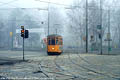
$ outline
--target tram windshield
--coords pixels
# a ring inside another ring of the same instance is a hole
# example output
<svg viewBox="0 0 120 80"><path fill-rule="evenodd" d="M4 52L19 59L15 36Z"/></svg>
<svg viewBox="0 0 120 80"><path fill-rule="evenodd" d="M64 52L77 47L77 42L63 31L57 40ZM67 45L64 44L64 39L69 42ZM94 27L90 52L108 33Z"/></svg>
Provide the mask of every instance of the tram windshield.
<svg viewBox="0 0 120 80"><path fill-rule="evenodd" d="M55 45L55 38L49 38L48 41L48 45Z"/></svg>
<svg viewBox="0 0 120 80"><path fill-rule="evenodd" d="M55 38L52 38L51 41L51 45L55 45Z"/></svg>

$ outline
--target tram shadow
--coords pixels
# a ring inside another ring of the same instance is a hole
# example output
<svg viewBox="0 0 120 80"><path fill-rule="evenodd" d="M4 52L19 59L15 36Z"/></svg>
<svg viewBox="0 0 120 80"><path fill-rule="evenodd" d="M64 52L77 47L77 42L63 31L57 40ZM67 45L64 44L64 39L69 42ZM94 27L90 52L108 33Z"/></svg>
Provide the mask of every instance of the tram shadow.
<svg viewBox="0 0 120 80"><path fill-rule="evenodd" d="M54 52L53 54L53 52L49 52L48 54L47 52L48 56L54 56L62 54L60 53Z"/></svg>

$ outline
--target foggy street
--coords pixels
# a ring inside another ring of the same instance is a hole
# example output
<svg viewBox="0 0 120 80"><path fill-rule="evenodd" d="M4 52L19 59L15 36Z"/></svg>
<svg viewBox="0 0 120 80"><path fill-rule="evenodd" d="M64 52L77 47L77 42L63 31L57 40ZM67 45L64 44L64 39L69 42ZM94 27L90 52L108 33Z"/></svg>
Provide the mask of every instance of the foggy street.
<svg viewBox="0 0 120 80"><path fill-rule="evenodd" d="M0 80L120 80L120 0L0 0Z"/></svg>
<svg viewBox="0 0 120 80"><path fill-rule="evenodd" d="M22 51L0 51L0 76L1 80L2 78L7 80L8 79L46 79L52 80L59 79L57 80L66 79L73 80L71 79L78 80L120 80L120 55L103 55L89 54L81 53L83 54L75 53L65 53L61 55L57 56L58 55L51 56L47 56L47 53L43 52L30 52L26 51L25 54L25 61L22 61ZM9 63L9 64L7 63L8 61Z"/></svg>

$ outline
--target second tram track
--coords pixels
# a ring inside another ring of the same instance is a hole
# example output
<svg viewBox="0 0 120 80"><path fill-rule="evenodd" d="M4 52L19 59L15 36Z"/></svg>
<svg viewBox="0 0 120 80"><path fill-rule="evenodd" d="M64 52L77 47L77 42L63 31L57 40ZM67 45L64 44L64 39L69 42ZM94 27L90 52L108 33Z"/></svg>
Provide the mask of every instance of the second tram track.
<svg viewBox="0 0 120 80"><path fill-rule="evenodd" d="M72 79L73 79L73 80L77 78L78 79L88 80L92 80L93 79L86 77L88 76L84 76L77 72L75 75L74 71L70 71L69 69L63 68L67 66L72 64L69 63L71 63L75 65L73 66L68 67L72 69L70 70L74 69L73 70L76 68L78 70L77 68L79 68L83 70L86 70L88 72L92 72L96 74L97 75L101 75L107 77L113 78L115 79L119 79L119 78L115 76L110 74L106 74L100 71L98 71L92 68L89 68L86 66L78 64L77 62L72 59L71 58L70 54L67 54L68 57L66 59L69 59L68 60L69 64L66 62L65 59L66 58L63 59L63 56L64 58L65 56L65 53L64 56L63 55L63 54L61 55L59 55L53 56L49 58L53 60L50 61L47 56L47 60L46 57L43 58L39 61L37 61L38 69L38 71L32 73L40 73L44 74L47 78L50 78L49 74L59 75L64 76L68 77L67 78L63 80ZM78 54L76 55L80 58L79 62L81 60L85 62L90 65L92 65L92 64L88 62L90 61L88 61L83 58ZM58 62L61 61L59 60L64 60L64 61L65 65L67 63L68 65L62 66L64 65L60 65L64 63ZM47 64L45 63L45 59L48 61L52 62L50 63L47 62ZM50 66L45 66L49 64L50 64ZM44 69L44 68L48 68L49 69ZM55 75L54 78L55 79L56 79ZM45 65L41 64L44 63ZM62 57L61 59L60 57L62 56ZM99 77L95 78L96 79ZM59 79L58 77L57 79Z"/></svg>
<svg viewBox="0 0 120 80"><path fill-rule="evenodd" d="M58 69L59 69L64 72L66 72L72 75L73 77L73 79L78 78L80 78L86 80L93 80L88 78L82 76L82 75L72 73L71 71L63 69L61 66L62 65L57 64L57 62L56 62L59 56L55 56L57 57L54 59L54 62Z"/></svg>
<svg viewBox="0 0 120 80"><path fill-rule="evenodd" d="M89 68L85 66L83 66L75 62L71 59L70 54L68 54L68 57L71 62L72 63L78 66L79 67L80 67L88 71L90 71L97 74L109 77L116 79L120 79L119 78L107 73L108 74L104 73L103 73L99 71L92 69ZM90 61L85 60L85 59L79 56L79 58L81 58L81 60L82 60L88 64L92 65L92 64L88 62ZM78 54L77 53L77 55L78 55Z"/></svg>
<svg viewBox="0 0 120 80"><path fill-rule="evenodd" d="M44 67L41 65L42 61L43 61L44 61L44 57L42 60L41 58L41 61L32 61L37 63L38 70L34 71L33 74L41 73L47 77L48 78L50 78L48 74L46 73L45 72L42 68Z"/></svg>

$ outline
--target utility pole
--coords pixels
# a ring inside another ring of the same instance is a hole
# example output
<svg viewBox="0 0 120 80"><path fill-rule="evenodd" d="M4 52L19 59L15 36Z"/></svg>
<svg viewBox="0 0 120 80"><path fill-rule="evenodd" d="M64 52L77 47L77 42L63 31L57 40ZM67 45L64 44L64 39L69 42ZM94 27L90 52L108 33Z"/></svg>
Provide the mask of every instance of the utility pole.
<svg viewBox="0 0 120 80"><path fill-rule="evenodd" d="M49 8L50 4L50 0L49 0L48 7L48 36L49 34L49 20L50 22L49 18L50 20L49 16L50 18Z"/></svg>
<svg viewBox="0 0 120 80"><path fill-rule="evenodd" d="M86 53L88 53L88 0L86 0Z"/></svg>
<svg viewBox="0 0 120 80"><path fill-rule="evenodd" d="M101 32L101 41L100 39L101 46L100 44L101 48L100 53L102 55L103 54L102 45L103 42L102 41L103 36L102 31L102 0L100 0L100 20L101 30L100 34Z"/></svg>
<svg viewBox="0 0 120 80"><path fill-rule="evenodd" d="M110 45L110 38L111 40L110 35L110 8L108 11L108 40L109 38L108 43L108 53L109 55Z"/></svg>
<svg viewBox="0 0 120 80"><path fill-rule="evenodd" d="M21 30L22 28L21 32L21 36L23 39L23 62L25 60L24 57L24 41L25 33L24 26L21 26Z"/></svg>
<svg viewBox="0 0 120 80"><path fill-rule="evenodd" d="M13 34L14 30L13 29L13 24L12 27L12 33L11 31L12 35L12 43L11 41L12 46L11 50L13 50Z"/></svg>
<svg viewBox="0 0 120 80"><path fill-rule="evenodd" d="M13 50L13 49L14 44L13 46L14 39L14 32L16 28L15 29L16 24L15 20L16 20L16 16L14 21L14 19L13 18L12 24L11 37L11 50Z"/></svg>
<svg viewBox="0 0 120 80"><path fill-rule="evenodd" d="M23 62L25 60L24 57L24 40L25 34L23 37Z"/></svg>
<svg viewBox="0 0 120 80"><path fill-rule="evenodd" d="M21 36L23 39L23 62L25 60L24 55L24 39L29 37L29 31L24 29L24 26L21 26L21 30L22 28L21 32Z"/></svg>

